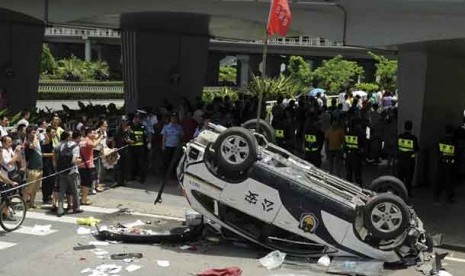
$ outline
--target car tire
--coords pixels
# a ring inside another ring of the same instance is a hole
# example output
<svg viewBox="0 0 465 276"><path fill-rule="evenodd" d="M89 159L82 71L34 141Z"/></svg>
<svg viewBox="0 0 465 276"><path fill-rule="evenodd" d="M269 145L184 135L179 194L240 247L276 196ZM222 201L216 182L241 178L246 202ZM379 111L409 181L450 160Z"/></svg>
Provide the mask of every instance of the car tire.
<svg viewBox="0 0 465 276"><path fill-rule="evenodd" d="M368 189L378 193L391 193L398 196L406 202L409 200L408 193L407 189L404 184L401 180L393 176L385 175L386 176L381 176L372 181L372 183L367 186L367 190Z"/></svg>
<svg viewBox="0 0 465 276"><path fill-rule="evenodd" d="M256 160L257 156L257 143L251 132L246 129L239 127L230 127L219 135L214 144L216 158L218 169L229 172L239 172L247 170L251 167Z"/></svg>
<svg viewBox="0 0 465 276"><path fill-rule="evenodd" d="M259 129L258 133L264 135L268 142L274 143L275 145L276 141L275 133L274 129L269 123L262 119L258 119ZM255 131L257 126L257 119L251 119L242 124L242 128L250 129Z"/></svg>
<svg viewBox="0 0 465 276"><path fill-rule="evenodd" d="M380 239L387 240L395 238L402 234L407 229L409 222L409 211L405 202L398 196L388 193L381 193L372 198L366 205L364 209L364 223L365 227L372 236Z"/></svg>

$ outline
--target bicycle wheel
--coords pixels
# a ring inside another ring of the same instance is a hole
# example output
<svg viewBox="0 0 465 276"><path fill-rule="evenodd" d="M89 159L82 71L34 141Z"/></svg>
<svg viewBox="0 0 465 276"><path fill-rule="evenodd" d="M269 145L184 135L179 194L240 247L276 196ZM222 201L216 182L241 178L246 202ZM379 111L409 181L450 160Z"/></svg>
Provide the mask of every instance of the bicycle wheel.
<svg viewBox="0 0 465 276"><path fill-rule="evenodd" d="M22 224L25 218L26 214L26 206L25 202L22 197L15 195L5 198L0 207L0 212L1 210L0 219L0 225L4 230L8 231L13 231L19 228Z"/></svg>

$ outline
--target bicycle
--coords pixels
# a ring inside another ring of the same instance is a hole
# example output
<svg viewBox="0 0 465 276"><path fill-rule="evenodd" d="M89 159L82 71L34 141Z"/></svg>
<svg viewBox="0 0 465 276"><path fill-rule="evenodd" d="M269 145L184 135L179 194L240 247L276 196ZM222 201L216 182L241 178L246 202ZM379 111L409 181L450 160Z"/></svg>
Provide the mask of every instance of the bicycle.
<svg viewBox="0 0 465 276"><path fill-rule="evenodd" d="M16 194L16 190L8 192L3 192L11 187L10 185L4 184L0 184L0 225L5 231L9 232L13 231L17 229L21 226L25 219L26 215L26 204L24 200L20 195Z"/></svg>

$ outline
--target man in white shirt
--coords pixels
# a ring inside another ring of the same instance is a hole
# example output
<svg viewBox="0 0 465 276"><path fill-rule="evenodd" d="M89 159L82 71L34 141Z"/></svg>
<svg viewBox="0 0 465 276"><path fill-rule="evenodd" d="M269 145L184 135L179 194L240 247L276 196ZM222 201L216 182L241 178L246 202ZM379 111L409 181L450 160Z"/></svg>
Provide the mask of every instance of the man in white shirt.
<svg viewBox="0 0 465 276"><path fill-rule="evenodd" d="M1 116L0 117L0 138L8 135L8 131L7 133L6 128L8 126L9 122L9 120L7 116L3 115Z"/></svg>
<svg viewBox="0 0 465 276"><path fill-rule="evenodd" d="M30 117L30 112L28 111L22 111L21 114L21 119L15 124L15 128L17 128L17 126L23 124L26 128L29 124L29 121L28 121Z"/></svg>

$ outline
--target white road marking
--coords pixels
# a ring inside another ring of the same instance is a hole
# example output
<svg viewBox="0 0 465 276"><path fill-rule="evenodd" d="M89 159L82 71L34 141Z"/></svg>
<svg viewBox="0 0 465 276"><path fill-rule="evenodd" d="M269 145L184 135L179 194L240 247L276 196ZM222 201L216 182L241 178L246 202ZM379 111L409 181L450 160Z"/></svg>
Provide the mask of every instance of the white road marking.
<svg viewBox="0 0 465 276"><path fill-rule="evenodd" d="M26 223L28 218L42 220L57 222L68 223L72 224L76 224L77 217L73 217L67 216L58 217L55 215L48 214L37 212L27 212L26 215L26 219L25 221Z"/></svg>
<svg viewBox="0 0 465 276"><path fill-rule="evenodd" d="M452 261L456 262L465 263L465 259L450 257L445 257L445 260Z"/></svg>
<svg viewBox="0 0 465 276"><path fill-rule="evenodd" d="M73 216L73 217L65 215L61 217L57 217L56 215L41 212L29 211L26 214L26 219L28 218L42 220L57 222L67 223L72 224L76 224L77 217ZM98 213L105 214L109 214L114 213L119 211L119 209L111 208L107 208L95 206L80 206L85 211L82 216L86 217L86 212ZM185 219L177 217L168 216L162 215L151 214L136 212L131 212L129 213L135 216L142 216L160 219L164 219L178 221L184 221Z"/></svg>
<svg viewBox="0 0 465 276"><path fill-rule="evenodd" d="M41 236L45 236L56 232L59 230L51 229L50 229L46 231L38 231L33 227L25 226L21 226L20 228L14 231L14 233L18 233L32 235Z"/></svg>
<svg viewBox="0 0 465 276"><path fill-rule="evenodd" d="M0 240L0 250L3 250L16 245L16 243L2 242Z"/></svg>
<svg viewBox="0 0 465 276"><path fill-rule="evenodd" d="M113 208L107 208L95 206L81 206L81 209L85 211L99 213L110 214L119 211L119 209Z"/></svg>

